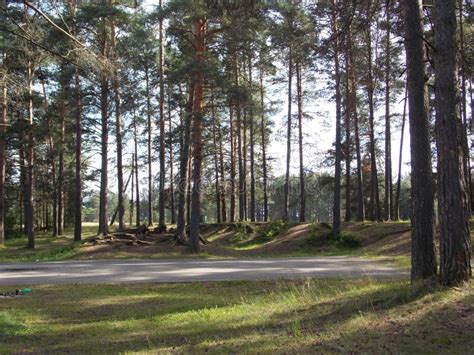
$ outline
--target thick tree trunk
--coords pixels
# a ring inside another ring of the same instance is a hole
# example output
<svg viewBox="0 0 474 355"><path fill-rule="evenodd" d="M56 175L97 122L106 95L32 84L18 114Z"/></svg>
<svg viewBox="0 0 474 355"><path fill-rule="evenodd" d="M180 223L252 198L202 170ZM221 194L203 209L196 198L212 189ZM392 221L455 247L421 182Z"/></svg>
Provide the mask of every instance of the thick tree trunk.
<svg viewBox="0 0 474 355"><path fill-rule="evenodd" d="M334 41L334 54L335 76L335 83L336 115L336 127L335 150L335 168L334 191L333 214L333 229L332 231L334 236L339 236L341 229L340 203L341 189L341 142L342 138L341 125L341 94L340 85L341 79L339 55L339 40L337 37L338 30L337 19L336 0L333 0L332 28L332 32L335 36Z"/></svg>
<svg viewBox="0 0 474 355"><path fill-rule="evenodd" d="M203 115L202 111L204 78L202 72L196 73L195 91L193 107L193 128L192 132L193 154L193 178L191 210L190 237L190 250L195 253L199 252L200 248L199 244L200 240L199 232L200 226L201 200L201 188L202 158L203 141L202 140L202 121ZM206 20L201 18L195 21L195 58L198 63L204 60L203 56L205 51L205 42Z"/></svg>
<svg viewBox="0 0 474 355"><path fill-rule="evenodd" d="M411 260L412 264L411 275L412 280L430 278L436 275L436 262L433 232L433 184L428 113L428 96L425 69L425 54L424 49L421 0L405 0L404 5L406 46L407 78L411 147L411 193L412 207L411 216L412 234L411 238L412 244Z"/></svg>
<svg viewBox="0 0 474 355"><path fill-rule="evenodd" d="M181 241L185 241L186 217L186 206L187 186L189 171L188 169L189 153L192 109L194 100L194 85L192 82L189 86L189 96L184 115L184 119L183 130L180 149L180 166L179 171L178 194L178 212L177 223L176 238Z"/></svg>
<svg viewBox="0 0 474 355"><path fill-rule="evenodd" d="M262 160L263 187L263 221L266 222L268 221L268 205L267 182L267 173L266 150L266 126L265 117L264 94L264 89L263 82L264 74L262 66L260 69L260 93L261 115L261 119L260 128L261 132Z"/></svg>
<svg viewBox="0 0 474 355"><path fill-rule="evenodd" d="M291 141L292 103L292 80L293 66L292 49L290 45L289 49L288 70L288 102L287 125L287 140L286 163L286 169L284 187L284 207L283 218L288 221L289 215L289 211L288 213L289 205L289 188L290 172L291 150Z"/></svg>
<svg viewBox="0 0 474 355"><path fill-rule="evenodd" d="M390 39L391 31L391 21L390 17L391 13L390 9L391 5L391 0L386 0L386 25L387 27L386 32L385 55L385 187L384 210L384 219L389 220L394 218L393 207L393 194L392 171L391 148L390 103L390 87L391 83L390 79L391 73L391 43Z"/></svg>
<svg viewBox="0 0 474 355"><path fill-rule="evenodd" d="M455 0L434 0L434 10L433 14L435 46L435 79L436 135L438 158L438 184L440 231L440 275L442 284L450 286L469 281L472 274L470 261L471 257L469 222L469 201L465 161L464 156L465 152L463 139L465 134L458 107L459 99L456 57L456 27Z"/></svg>
<svg viewBox="0 0 474 355"><path fill-rule="evenodd" d="M8 118L7 116L8 112L7 101L8 95L6 79L6 73L2 79L1 77L1 105L0 128L0 246L4 245L5 235L5 226L4 224L6 208L5 203L5 176L6 154L6 130L8 123ZM6 61L7 55L5 49L2 52L2 66L6 69Z"/></svg>
<svg viewBox="0 0 474 355"><path fill-rule="evenodd" d="M117 162L118 198L119 231L123 231L125 228L124 216L125 218L124 197L123 169L122 152L123 147L122 142L122 123L121 100L121 95L119 77L119 72L115 67L114 72L113 81L115 106L116 124L116 140ZM115 22L112 18L111 25L111 45L113 53L115 65L118 65L118 57L116 45Z"/></svg>
<svg viewBox="0 0 474 355"><path fill-rule="evenodd" d="M165 96L164 87L164 55L163 22L162 16L160 17L159 26L159 86L160 90L159 101L159 129L160 133L159 142L160 149L159 150L160 170L159 181L160 184L159 189L159 221L158 226L159 230L164 231L166 230L165 214L165 176L166 172L165 165L165 133L164 100ZM160 0L159 4L160 12L162 9L162 0Z"/></svg>
<svg viewBox="0 0 474 355"><path fill-rule="evenodd" d="M298 61L296 65L297 97L298 115L298 134L299 156L299 165L300 194L300 201L299 222L306 222L306 201L305 182L304 173L303 150L303 129L302 124L303 118L302 95L302 80L301 65Z"/></svg>

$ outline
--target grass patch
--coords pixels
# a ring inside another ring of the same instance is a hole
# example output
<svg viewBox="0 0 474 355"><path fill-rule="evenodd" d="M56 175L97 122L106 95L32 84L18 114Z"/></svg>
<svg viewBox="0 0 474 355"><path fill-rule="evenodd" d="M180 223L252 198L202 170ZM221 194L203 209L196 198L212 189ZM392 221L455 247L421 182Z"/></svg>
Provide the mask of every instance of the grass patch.
<svg viewBox="0 0 474 355"><path fill-rule="evenodd" d="M61 353L112 353L125 352L148 353L330 353L339 352L376 353L469 353L474 345L472 335L474 320L474 289L472 285L455 290L397 281L376 282L371 280L325 280L307 279L298 281L235 282L149 285L59 286L43 286L34 288L32 294L26 297L0 300L0 353L46 352Z"/></svg>

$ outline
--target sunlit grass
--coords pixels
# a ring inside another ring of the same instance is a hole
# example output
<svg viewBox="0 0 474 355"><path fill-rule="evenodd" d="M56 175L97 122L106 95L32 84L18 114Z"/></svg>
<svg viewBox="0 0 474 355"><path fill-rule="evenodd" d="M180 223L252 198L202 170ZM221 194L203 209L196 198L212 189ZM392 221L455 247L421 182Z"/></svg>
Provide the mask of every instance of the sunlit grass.
<svg viewBox="0 0 474 355"><path fill-rule="evenodd" d="M22 298L0 300L0 353L22 352L93 353L144 352L161 353L314 353L329 352L396 353L468 353L474 344L472 336L474 289L470 286L456 290L410 284L404 281L383 282L367 280L322 280L309 279L299 281L231 282L183 284L100 286L43 286L34 288L32 294Z"/></svg>

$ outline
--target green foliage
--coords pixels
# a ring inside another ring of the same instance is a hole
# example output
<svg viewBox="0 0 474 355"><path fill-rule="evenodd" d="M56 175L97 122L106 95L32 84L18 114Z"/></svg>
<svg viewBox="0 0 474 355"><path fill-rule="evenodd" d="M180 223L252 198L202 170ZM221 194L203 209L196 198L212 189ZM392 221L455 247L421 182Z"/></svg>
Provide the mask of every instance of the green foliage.
<svg viewBox="0 0 474 355"><path fill-rule="evenodd" d="M361 247L361 242L356 236L346 233L342 232L344 233L341 233L337 241L336 242L336 246L341 249L356 249Z"/></svg>
<svg viewBox="0 0 474 355"><path fill-rule="evenodd" d="M273 240L279 235L287 230L288 230L289 226L287 222L281 219L273 221L271 221L268 225L268 229L261 235L257 238L260 243L263 243L268 242Z"/></svg>

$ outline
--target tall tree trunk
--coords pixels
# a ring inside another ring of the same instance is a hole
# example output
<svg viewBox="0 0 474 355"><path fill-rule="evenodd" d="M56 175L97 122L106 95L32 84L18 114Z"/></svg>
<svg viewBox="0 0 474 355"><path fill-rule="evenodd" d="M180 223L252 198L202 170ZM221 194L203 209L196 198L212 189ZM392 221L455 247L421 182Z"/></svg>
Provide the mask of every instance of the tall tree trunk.
<svg viewBox="0 0 474 355"><path fill-rule="evenodd" d="M101 119L101 171L100 194L99 219L99 229L98 234L107 235L108 231L107 201L108 193L108 112L109 80L103 73L100 80L100 87L101 95L100 99ZM105 19L103 19L102 28L102 46L101 53L105 58L107 55L107 33Z"/></svg>
<svg viewBox="0 0 474 355"><path fill-rule="evenodd" d="M81 174L82 158L81 154L82 146L82 98L81 94L79 70L77 67L74 75L75 85L75 109L74 113L75 119L75 170L74 193L74 241L80 241L82 232L82 178ZM77 8L76 0L69 2L70 7L69 10L73 17L75 16ZM71 32L75 35L76 31L76 27L74 25Z"/></svg>
<svg viewBox="0 0 474 355"><path fill-rule="evenodd" d="M189 91L189 96L184 115L184 124L180 147L180 162L178 188L178 212L177 223L176 238L183 243L185 240L186 218L186 207L187 185L189 172L188 167L189 156L190 138L192 114L192 110L194 99L194 83L190 83L188 91Z"/></svg>
<svg viewBox="0 0 474 355"><path fill-rule="evenodd" d="M82 102L80 88L79 72L76 69L75 78L75 97L76 101L75 104L75 133L76 137L75 146L75 172L74 203L75 207L74 211L74 241L81 241L82 227L82 186L81 167L82 131Z"/></svg>
<svg viewBox="0 0 474 355"><path fill-rule="evenodd" d="M302 123L303 119L302 94L302 81L301 64L298 62L296 62L296 70L297 92L298 118L298 134L299 156L299 169L300 177L299 175L300 185L300 201L299 222L306 222L306 203L305 182L304 173L303 150L303 133Z"/></svg>
<svg viewBox="0 0 474 355"><path fill-rule="evenodd" d="M130 198L129 205L130 203L129 214L129 226L131 227L133 224L134 203L134 198L135 178L135 168L134 164L135 160L134 153L132 153L131 168L131 187Z"/></svg>
<svg viewBox="0 0 474 355"><path fill-rule="evenodd" d="M472 274L470 261L471 257L469 222L469 201L465 161L464 137L465 131L459 113L458 105L459 99L456 57L456 27L455 0L434 0L433 25L436 51L434 57L435 61L436 127L436 135L438 158L438 177L440 232L440 275L442 284L450 286L469 281Z"/></svg>
<svg viewBox="0 0 474 355"><path fill-rule="evenodd" d="M433 187L428 110L428 96L425 69L425 55L423 39L422 10L421 0L412 1L405 0L404 5L406 46L407 78L411 150L411 191L412 209L411 214L412 236L412 249L411 260L412 264L411 275L412 280L430 278L436 275L436 262L433 232Z"/></svg>
<svg viewBox="0 0 474 355"><path fill-rule="evenodd" d="M200 240L200 224L201 202L200 197L201 188L202 158L203 141L202 140L202 112L204 77L202 72L198 72L196 76L194 101L193 104L193 130L192 134L193 150L193 179L191 209L190 238L190 250L195 253L199 252L200 246L199 244ZM195 21L195 59L198 64L204 61L205 43L206 20L201 18Z"/></svg>
<svg viewBox="0 0 474 355"><path fill-rule="evenodd" d="M27 170L25 152L26 143L25 142L25 132L26 128L25 125L26 121L23 116L22 111L18 108L17 113L19 124L19 150L20 178L21 189L20 208L20 217L21 215L20 226L23 234L28 235L27 216Z"/></svg>
<svg viewBox="0 0 474 355"><path fill-rule="evenodd" d="M249 126L250 134L250 220L255 223L256 217L256 198L255 175L255 153L254 149L255 143L254 118L254 114L253 107L254 105L252 95L252 87L253 83L252 78L252 60L250 56L248 59L249 80L250 98L249 114L250 128Z"/></svg>
<svg viewBox="0 0 474 355"><path fill-rule="evenodd" d="M265 117L264 94L264 90L263 81L264 77L263 66L260 69L260 93L261 115L261 124L260 122L262 153L262 163L263 185L263 203L264 201L263 209L264 207L263 214L263 221L266 222L268 221L268 205L267 182L267 178L266 145L266 126Z"/></svg>
<svg viewBox="0 0 474 355"><path fill-rule="evenodd" d="M359 121L357 103L357 96L356 77L353 59L353 45L351 33L351 29L350 27L348 32L349 54L349 62L348 73L350 78L351 94L350 104L354 126L354 134L356 158L357 168L356 172L357 184L357 200L356 221L362 221L365 219L365 212L363 186L362 158L361 153L361 148L359 132Z"/></svg>
<svg viewBox="0 0 474 355"><path fill-rule="evenodd" d="M152 196L152 155L151 150L152 142L152 138L151 109L151 102L149 80L149 71L147 66L145 66L145 87L147 106L147 152L148 174L148 226L152 226L153 224Z"/></svg>
<svg viewBox="0 0 474 355"><path fill-rule="evenodd" d="M159 103L159 127L160 135L159 144L160 148L159 151L160 169L159 204L159 220L158 227L160 231L166 231L165 214L165 172L166 174L165 165L165 134L164 100L165 96L164 87L164 55L163 22L162 16L160 16L159 25L159 86L160 90ZM159 0L159 4L160 12L162 9L162 0Z"/></svg>
<svg viewBox="0 0 474 355"><path fill-rule="evenodd" d="M213 92L211 88L211 117L212 121L213 151L214 165L215 183L216 205L216 215L217 223L222 223L221 212L221 207L220 203L221 203L220 193L219 170L218 156L217 141L217 132L216 134L217 126L216 117L214 103Z"/></svg>
<svg viewBox="0 0 474 355"><path fill-rule="evenodd" d="M173 133L171 109L171 88L168 91L168 113L169 135L169 145L170 167L170 205L171 223L174 224L176 223L175 200L174 181L174 164L173 141Z"/></svg>
<svg viewBox="0 0 474 355"><path fill-rule="evenodd" d="M470 201L470 207L473 202L471 187L471 176L470 157L468 137L467 107L466 92L466 69L465 46L464 30L463 11L463 0L458 0L459 20L459 51L460 53L459 58L461 73L460 77L461 83L461 105L459 106L461 113L463 132L464 164L466 173L465 175L468 194ZM471 214L471 207L469 212Z"/></svg>
<svg viewBox="0 0 474 355"><path fill-rule="evenodd" d="M286 163L286 170L284 186L284 207L283 218L288 221L289 215L289 211L288 213L289 205L289 188L290 172L291 150L291 133L292 117L291 119L292 111L292 83L293 63L292 49L290 45L289 49L288 68L288 102L287 125L287 140Z"/></svg>
<svg viewBox="0 0 474 355"><path fill-rule="evenodd" d="M385 60L385 180L384 217L385 220L394 219L393 206L393 194L392 171L391 148L391 138L390 115L390 87L391 83L390 79L391 71L390 73L391 65L391 43L390 39L391 31L391 21L390 17L391 13L390 9L391 7L391 0L386 0L386 27Z"/></svg>
<svg viewBox="0 0 474 355"><path fill-rule="evenodd" d="M242 155L243 163L242 161L243 167L243 209L244 213L243 220L248 220L247 197L247 142L247 133L248 129L247 125L248 121L247 112L247 108L244 108L243 113L243 130L242 128L243 134Z"/></svg>
<svg viewBox="0 0 474 355"><path fill-rule="evenodd" d="M66 98L64 94L64 85L62 91L60 107L60 127L59 147L58 182L58 188L57 192L58 206L57 221L58 235L63 235L64 231L64 167L65 133L65 114L66 116L65 104L64 102Z"/></svg>
<svg viewBox="0 0 474 355"><path fill-rule="evenodd" d="M229 110L230 132L230 143L231 147L230 152L230 222L234 222L235 220L236 199L235 192L236 186L235 182L236 178L235 149L236 147L235 140L235 132L234 117L233 112L234 112L232 103L229 103Z"/></svg>
<svg viewBox="0 0 474 355"><path fill-rule="evenodd" d="M118 64L118 55L116 45L115 21L112 17L111 26L111 48L113 52L115 66L113 80L114 94L116 121L116 134L117 168L118 192L118 204L119 226L119 231L123 231L125 228L124 216L125 218L124 197L124 191L122 151L123 147L122 140L122 122L121 101L121 97L119 77L119 73L116 67Z"/></svg>
<svg viewBox="0 0 474 355"><path fill-rule="evenodd" d="M218 122L218 130L219 152L219 160L220 182L220 191L221 203L220 201L221 209L221 215L223 223L227 222L226 198L225 196L226 192L225 176L224 169L223 143L222 132L220 122Z"/></svg>
<svg viewBox="0 0 474 355"><path fill-rule="evenodd" d="M8 108L7 103L8 94L6 78L6 72L1 80L1 105L0 128L0 246L4 245L5 235L5 228L4 224L6 208L5 203L5 176L6 154L6 130L8 123ZM6 63L7 53L5 49L2 49L2 65L5 71L6 67Z"/></svg>
<svg viewBox="0 0 474 355"><path fill-rule="evenodd" d="M333 9L332 18L332 32L335 37L334 40L334 55L335 77L336 118L336 127L335 150L335 171L334 192L333 215L333 229L332 231L334 236L338 236L340 234L341 226L340 206L341 186L341 144L342 137L341 126L341 94L340 85L341 79L339 55L339 40L337 37L338 30L337 17L336 0L332 0Z"/></svg>
<svg viewBox="0 0 474 355"><path fill-rule="evenodd" d="M138 150L137 129L137 125L135 111L134 114L133 118L134 134L134 154L135 180L136 184L135 187L136 191L135 196L136 196L135 200L136 204L136 221L135 223L137 227L140 226L140 190L139 186L138 165Z"/></svg>
<svg viewBox="0 0 474 355"><path fill-rule="evenodd" d="M345 216L344 218L345 222L349 222L351 219L351 164L352 157L351 150L351 128L350 124L352 111L351 102L351 90L350 86L349 65L349 49L348 49L351 44L347 42L344 54L345 60L346 71L345 72L345 99L344 97L345 105L344 123L345 139L345 149L344 153L345 157Z"/></svg>
<svg viewBox="0 0 474 355"><path fill-rule="evenodd" d="M40 82L42 87L44 102L44 110L47 117L48 141L48 146L50 159L49 163L51 164L51 182L52 188L53 210L53 237L58 237L58 221L57 212L58 210L57 185L55 151L54 141L52 127L52 115L48 113L49 107L44 78L41 75Z"/></svg>
<svg viewBox="0 0 474 355"><path fill-rule="evenodd" d="M369 146L371 173L370 191L371 191L369 210L370 219L380 221L381 219L381 209L379 195L378 177L377 170L375 139L375 127L374 100L375 84L373 68L373 62L372 55L373 57L371 26L372 19L371 18L371 1L369 1L367 7L367 34L366 38L367 46L367 91L369 111L369 137L370 139Z"/></svg>
<svg viewBox="0 0 474 355"><path fill-rule="evenodd" d="M394 215L393 220L396 221L400 220L399 209L401 189L402 169L403 150L404 138L405 127L406 121L406 112L408 99L407 94L407 88L406 86L404 97L404 104L402 117L402 121L400 141L399 157L398 170L398 176L396 188L396 192L394 204Z"/></svg>
<svg viewBox="0 0 474 355"><path fill-rule="evenodd" d="M32 97L33 91L33 70L31 61L29 59L27 67L28 100L28 142L26 154L26 187L25 222L28 239L27 248L31 249L35 249L34 211L34 166L33 168L34 160L34 149L33 126L33 101Z"/></svg>
<svg viewBox="0 0 474 355"><path fill-rule="evenodd" d="M239 199L239 220L241 221L245 219L245 201L244 203L245 195L245 187L244 166L243 162L242 131L241 107L240 98L236 101L236 120L237 148L238 169L239 181L239 187L238 191ZM238 66L237 57L235 57L235 83L236 87L239 87L239 73Z"/></svg>

